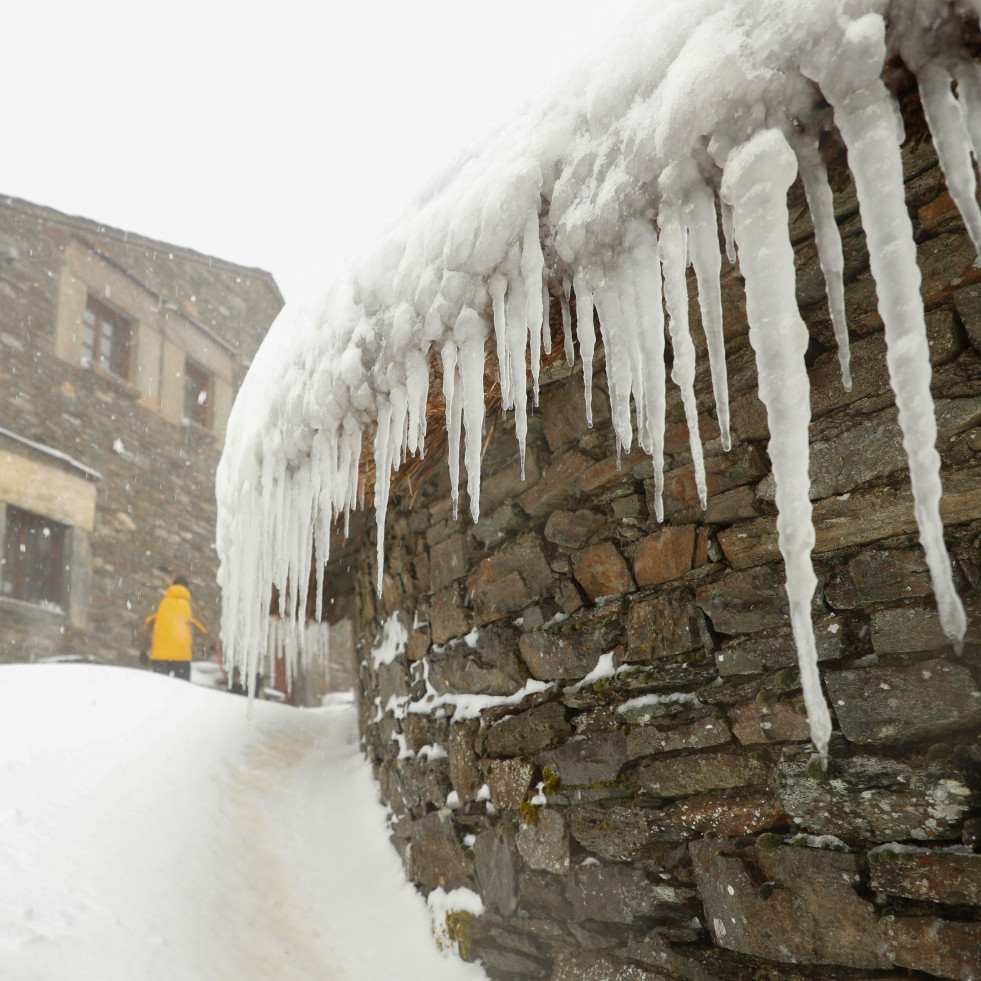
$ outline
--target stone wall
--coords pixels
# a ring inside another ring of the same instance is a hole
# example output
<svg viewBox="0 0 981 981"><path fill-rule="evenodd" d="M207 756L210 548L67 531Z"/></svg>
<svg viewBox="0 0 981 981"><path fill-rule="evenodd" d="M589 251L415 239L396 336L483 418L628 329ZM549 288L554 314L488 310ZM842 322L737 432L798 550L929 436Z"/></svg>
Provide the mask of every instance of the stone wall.
<svg viewBox="0 0 981 981"><path fill-rule="evenodd" d="M772 478L738 271L724 263L723 283L734 434L731 453L721 451L703 349L698 385L709 486L708 509L699 509L684 418L677 392L669 401L664 525L651 518L652 468L642 453L615 456L600 356L595 382L594 429L586 428L581 367L551 366L531 426L526 480L521 481L511 421L498 417L488 431L479 523L452 519L446 473L392 503L382 601L376 602L367 580L373 547L368 532L355 541L362 574L346 604L362 638L358 664L361 731L408 875L423 893L466 886L480 893L487 912L453 920L463 956L481 961L493 979L755 979L981 978L981 630L981 279L972 250L926 142L906 150L908 200L920 249L940 432L948 545L971 621L963 655L956 655L940 632L915 524L864 241L851 185L835 195L845 247L854 388L842 390L809 216L793 213L799 301L811 331L812 475L817 540L814 615L825 687L836 722L827 772L809 742L776 542Z"/></svg>
<svg viewBox="0 0 981 981"><path fill-rule="evenodd" d="M153 317L165 342L176 349L193 334L233 364L228 386L235 389L282 301L272 276L12 199L0 201L0 430L0 468L8 455L31 466L70 476L83 498L86 483L94 499L87 522L77 522L45 507L35 489L21 488L17 506L69 524L71 577L69 602L64 612L0 599L0 661L20 661L67 654L94 656L109 662L133 664L148 639L141 626L177 573L189 576L195 613L217 639L220 603L216 578L214 477L224 431L207 431L161 412L161 398L147 398L147 389L58 354L57 337L64 315L69 255L82 255L71 275L80 286L83 307L86 289L102 298L111 286L113 301L144 322ZM16 489L9 480L0 480L0 510ZM183 395L183 378L169 379ZM4 539L0 512L0 547Z"/></svg>

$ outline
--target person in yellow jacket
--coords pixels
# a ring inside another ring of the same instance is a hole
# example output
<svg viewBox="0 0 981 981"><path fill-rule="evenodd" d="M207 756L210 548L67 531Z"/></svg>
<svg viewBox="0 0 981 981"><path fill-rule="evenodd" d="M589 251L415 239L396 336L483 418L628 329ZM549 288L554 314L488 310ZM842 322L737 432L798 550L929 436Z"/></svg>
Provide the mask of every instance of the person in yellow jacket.
<svg viewBox="0 0 981 981"><path fill-rule="evenodd" d="M189 681L192 653L192 624L207 634L206 628L193 617L190 602L191 598L186 578L178 576L167 590L156 612L145 619L144 628L153 623L150 657L151 670L158 673L167 674Z"/></svg>

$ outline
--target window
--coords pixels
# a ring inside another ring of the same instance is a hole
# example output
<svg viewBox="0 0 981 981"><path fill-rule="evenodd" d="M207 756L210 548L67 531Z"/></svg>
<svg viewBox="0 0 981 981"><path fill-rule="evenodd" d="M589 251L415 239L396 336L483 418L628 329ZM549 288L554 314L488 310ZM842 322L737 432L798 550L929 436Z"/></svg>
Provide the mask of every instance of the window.
<svg viewBox="0 0 981 981"><path fill-rule="evenodd" d="M83 359L123 379L128 378L132 327L132 322L95 299L90 295L87 300L83 323Z"/></svg>
<svg viewBox="0 0 981 981"><path fill-rule="evenodd" d="M8 505L6 509L6 524L3 554L0 563L0 595L36 605L62 607L63 553L65 534L65 526L27 511Z"/></svg>
<svg viewBox="0 0 981 981"><path fill-rule="evenodd" d="M184 406L184 418L205 429L211 429L212 378L208 372L191 361L187 361L185 367Z"/></svg>

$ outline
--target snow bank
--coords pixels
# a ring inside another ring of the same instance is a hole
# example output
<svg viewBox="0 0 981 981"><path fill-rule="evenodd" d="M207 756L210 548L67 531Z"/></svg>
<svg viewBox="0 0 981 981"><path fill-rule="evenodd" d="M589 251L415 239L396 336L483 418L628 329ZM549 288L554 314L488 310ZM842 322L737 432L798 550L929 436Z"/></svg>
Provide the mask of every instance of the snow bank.
<svg viewBox="0 0 981 981"><path fill-rule="evenodd" d="M787 236L786 189L800 174L810 203L846 387L850 384L842 282L842 251L827 180L817 149L819 136L834 123L846 144L867 238L920 528L945 633L959 644L966 624L942 538L939 467L920 276L904 195L899 147L903 133L897 105L880 78L885 60L898 53L917 76L927 119L953 196L977 245L981 232L971 156L981 149L981 72L960 53L965 19L978 16L976 6L944 0L829 0L797 5L775 0L677 0L639 6L623 35L540 103L436 181L349 277L333 284L315 307L283 310L260 350L235 403L217 481L224 645L250 673L264 656L263 618L271 587L295 583L289 615L304 609L312 555L316 555L318 597L332 522L358 505L361 437L373 431L379 586L390 473L424 446L430 357L441 357L454 503L462 443L472 518L479 515L479 452L484 420L483 365L488 345L495 353L505 411L513 411L522 463L527 429L526 352L530 351L532 400L536 402L541 351L548 348L547 297L553 294L562 306L569 356L574 350L568 298L574 289L579 320L576 332L587 390L591 383L594 307L606 350L612 421L619 448L629 450L635 439L652 457L658 487L662 480L665 389L663 297L674 356L670 379L682 390L702 504L706 492L693 389L695 357L687 320L686 263L695 269L722 443L729 444L717 218L720 214L730 259L738 247L776 481L780 542L812 736L823 753L831 723L819 689L809 602L815 581L810 559L814 538L807 489L809 401L803 354L808 338L795 303L793 255Z"/></svg>

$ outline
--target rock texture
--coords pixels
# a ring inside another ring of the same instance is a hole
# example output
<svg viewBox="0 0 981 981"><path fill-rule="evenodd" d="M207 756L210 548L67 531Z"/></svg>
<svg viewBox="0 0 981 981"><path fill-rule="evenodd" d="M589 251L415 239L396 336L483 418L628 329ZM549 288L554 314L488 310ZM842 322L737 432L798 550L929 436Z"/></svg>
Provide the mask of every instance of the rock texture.
<svg viewBox="0 0 981 981"><path fill-rule="evenodd" d="M767 470L766 432L736 269L723 265L734 440L730 454L721 450L704 360L697 380L710 506L699 510L681 400L669 393L664 524L653 520L653 467L641 453L618 457L609 425L584 426L581 366L543 370L540 413L530 418L527 480L522 484L515 464L512 422L500 418L485 450L485 516L476 527L451 520L446 481L415 487L405 529L389 543L406 569L431 569L430 578L402 574L398 588L352 612L363 640L359 687L364 745L396 824L408 874L425 890L463 884L479 890L488 911L474 922L468 952L497 981L743 981L868 981L873 978L981 978L981 465L981 354L972 341L981 322L981 277L968 239L951 212L930 146L906 148L911 206L918 215L940 428L948 544L971 623L963 653L955 652L939 632L928 572L919 546L854 194L847 186L835 196L845 247L855 376L851 393L841 388L809 218L802 206L793 211L799 287L813 341L810 363L817 579L812 612L834 729L827 768L813 755L802 699ZM397 612L415 624L410 653L376 676L370 668L372 639L384 619ZM442 746L448 759L399 759L401 740L411 747ZM553 337L561 338L560 310L552 304Z"/></svg>

